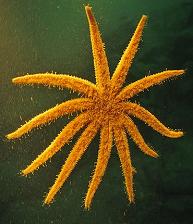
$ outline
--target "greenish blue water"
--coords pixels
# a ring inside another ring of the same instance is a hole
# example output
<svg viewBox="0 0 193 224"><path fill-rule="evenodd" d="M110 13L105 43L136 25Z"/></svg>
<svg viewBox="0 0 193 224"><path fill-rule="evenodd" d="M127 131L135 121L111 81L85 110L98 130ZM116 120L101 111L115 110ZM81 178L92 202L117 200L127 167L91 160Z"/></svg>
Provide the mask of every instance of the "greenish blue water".
<svg viewBox="0 0 193 224"><path fill-rule="evenodd" d="M108 1L100 0L88 2L92 7L100 28L105 45L112 74L142 14L146 14L149 18L148 24L145 29L141 45L128 76L127 83L142 78L143 76L168 69L187 69L186 76L165 83L140 94L134 100L138 101L171 128L182 128L187 134L181 139L168 139L156 133L139 121L135 121L147 142L155 148L160 155L159 159L153 159L146 156L129 140L133 164L138 171L134 178L136 200L134 205L128 204L118 157L114 148L104 179L95 196L91 210L87 213L83 208L83 200L97 156L99 134L98 134L68 180L63 187L52 205L42 207L43 198L55 179L78 136L58 153L46 165L27 178L19 176L20 170L24 168L41 152L46 148L67 122L68 118L62 118L47 126L37 130L14 142L7 141L4 136L37 114L76 95L67 90L63 91L41 87L25 87L21 88L12 84L11 79L17 76L29 73L47 72L68 73L87 79L94 82L93 63L87 21L84 9L85 1L48 0L44 1L37 0L19 1L10 0L6 1L0 0L0 7L0 151L0 223L5 224L43 223L88 224L160 224L164 223L179 224L188 224L193 223L193 168L192 164L193 152L193 132L192 101L193 91L192 87L193 29L192 25L193 15L193 4L191 0L179 0L173 1L159 0L155 1L135 0L114 0Z"/></svg>

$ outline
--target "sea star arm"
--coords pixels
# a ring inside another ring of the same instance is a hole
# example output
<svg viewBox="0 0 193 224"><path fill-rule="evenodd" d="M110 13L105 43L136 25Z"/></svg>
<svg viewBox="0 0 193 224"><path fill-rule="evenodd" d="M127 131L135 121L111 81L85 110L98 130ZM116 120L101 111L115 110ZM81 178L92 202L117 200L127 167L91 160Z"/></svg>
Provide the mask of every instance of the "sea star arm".
<svg viewBox="0 0 193 224"><path fill-rule="evenodd" d="M115 142L120 160L124 177L125 179L126 189L128 196L130 202L134 202L134 198L133 183L133 169L131 164L131 160L130 156L129 147L125 131L124 130L124 129L118 126L115 126L113 129Z"/></svg>
<svg viewBox="0 0 193 224"><path fill-rule="evenodd" d="M92 12L92 8L88 6L85 7L89 25L91 42L94 61L95 74L96 80L96 84L98 88L99 86L99 90L105 90L109 84L110 82L110 75L108 63L104 48L104 44L103 44L98 26L94 16Z"/></svg>
<svg viewBox="0 0 193 224"><path fill-rule="evenodd" d="M158 154L146 144L137 127L131 119L127 116L123 116L123 124L125 127L127 131L134 141L138 146L141 150L143 152L148 155L156 158L157 156L158 158Z"/></svg>
<svg viewBox="0 0 193 224"><path fill-rule="evenodd" d="M76 164L80 159L90 143L95 136L98 130L99 126L100 125L95 122L92 122L85 130L82 134L70 153L61 170L54 184L51 188L45 199L44 203L47 204L49 204L53 199L55 195L59 190L67 179L74 168Z"/></svg>
<svg viewBox="0 0 193 224"><path fill-rule="evenodd" d="M147 16L143 15L130 41L128 46L124 52L119 63L118 64L112 77L111 82L113 90L114 93L116 94L122 86L124 82L128 71L132 63L132 61L138 49L138 46L141 39L143 29L147 20Z"/></svg>
<svg viewBox="0 0 193 224"><path fill-rule="evenodd" d="M143 121L154 129L154 130L167 137L173 138L177 138L183 136L183 132L182 131L178 131L172 130L168 128L163 124L152 114L147 110L141 106L135 103L127 102L129 103L123 103L123 105L124 111L130 115L134 115L133 116L138 118Z"/></svg>
<svg viewBox="0 0 193 224"><path fill-rule="evenodd" d="M7 138L10 139L15 139L20 137L26 133L31 131L34 128L40 126L49 122L62 116L66 114L69 114L78 111L78 110L81 111L89 108L92 104L91 100L84 98L80 98L82 99L73 99L60 104L36 116L29 121L25 124L23 125L15 131L7 135Z"/></svg>
<svg viewBox="0 0 193 224"><path fill-rule="evenodd" d="M63 128L63 129L59 134L47 148L30 164L26 169L22 170L22 174L25 175L26 175L32 172L38 168L55 154L67 143L68 143L70 139L72 139L75 134L89 122L90 114L87 112L81 114L75 118Z"/></svg>
<svg viewBox="0 0 193 224"><path fill-rule="evenodd" d="M110 155L112 146L112 131L110 126L108 125L106 126L105 126L101 129L100 140L100 144L98 153L98 157L96 167L91 181L89 185L89 188L86 195L85 202L85 208L88 209L90 208L92 200L97 189L101 181L106 169Z"/></svg>
<svg viewBox="0 0 193 224"><path fill-rule="evenodd" d="M123 89L116 98L119 100L119 101L128 99L150 87L161 83L167 79L182 75L186 71L182 70L169 70L165 71L151 75L148 76L134 82L130 84L124 88Z"/></svg>
<svg viewBox="0 0 193 224"><path fill-rule="evenodd" d="M63 88L68 88L83 94L88 97L91 98L97 97L98 95L97 89L96 85L95 85L87 80L73 76L70 75L60 74L44 73L42 74L27 75L23 76L14 78L12 81L14 84L41 84L47 86L51 86Z"/></svg>

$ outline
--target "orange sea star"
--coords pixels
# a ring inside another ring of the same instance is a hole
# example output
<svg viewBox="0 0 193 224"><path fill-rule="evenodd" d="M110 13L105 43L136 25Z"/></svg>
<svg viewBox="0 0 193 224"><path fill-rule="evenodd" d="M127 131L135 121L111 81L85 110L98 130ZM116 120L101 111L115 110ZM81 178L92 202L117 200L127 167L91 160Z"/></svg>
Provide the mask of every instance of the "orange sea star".
<svg viewBox="0 0 193 224"><path fill-rule="evenodd" d="M154 85L159 84L167 79L184 74L184 70L168 70L148 76L128 85L124 88L121 87L125 81L126 75L130 67L137 50L147 18L143 15L134 33L128 46L124 52L111 78L107 59L98 26L90 7L86 5L85 9L89 25L94 62L96 85L88 81L71 75L55 74L37 74L14 78L12 81L16 84L41 84L49 86L65 87L81 93L84 97L66 101L36 116L15 131L7 135L7 139L15 139L30 131L34 128L48 123L62 116L79 111L80 113L72 121L68 123L54 140L26 169L22 170L22 175L27 175L35 170L49 159L67 143L68 143L79 130L85 127L85 129L71 151L54 183L46 197L44 203L49 204L66 180L98 131L100 130L100 142L96 167L85 198L85 208L89 209L95 193L101 181L107 166L112 147L112 141L114 140L120 160L124 177L129 201L134 203L133 178L133 173L135 170L132 166L126 133L128 133L141 150L146 154L153 157L159 156L155 151L146 144L137 127L132 120L131 116L136 117L143 121L150 126L156 131L167 137L173 138L182 137L183 131L172 130L163 125L156 117L147 110L138 104L127 101L133 96Z"/></svg>

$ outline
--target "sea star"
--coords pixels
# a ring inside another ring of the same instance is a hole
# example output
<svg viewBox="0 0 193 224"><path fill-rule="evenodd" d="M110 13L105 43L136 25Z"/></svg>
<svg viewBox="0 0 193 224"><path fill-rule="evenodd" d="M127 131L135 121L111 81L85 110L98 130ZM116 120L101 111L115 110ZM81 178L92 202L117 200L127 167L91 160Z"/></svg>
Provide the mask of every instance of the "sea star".
<svg viewBox="0 0 193 224"><path fill-rule="evenodd" d="M26 169L22 170L22 174L26 175L32 172L38 168L49 159L74 137L74 135L81 129L85 127L85 129L71 151L54 183L44 201L45 204L49 204L67 179L77 163L99 130L100 130L100 142L97 161L94 173L89 185L87 193L84 202L86 210L90 208L92 200L105 172L111 152L113 138L115 143L120 160L124 177L129 201L134 203L133 178L133 174L135 170L132 166L126 132L130 135L141 151L150 156L158 158L158 154L146 144L137 127L132 120L131 115L143 121L155 130L165 136L172 138L177 138L182 136L183 132L179 130L172 130L168 128L163 124L152 114L147 110L138 104L128 101L132 97L146 89L154 85L162 83L164 80L184 74L184 70L168 70L145 77L122 88L125 79L134 57L137 52L143 29L147 20L147 16L143 15L138 25L111 78L107 59L98 26L90 6L86 6L85 8L89 26L95 70L96 85L88 81L71 75L57 74L37 74L14 78L12 81L16 84L40 84L49 86L62 87L68 88L83 94L84 97L69 100L58 105L36 116L15 131L7 135L7 139L15 139L20 137L30 131L34 128L48 123L62 116L79 111L79 115L66 125L56 138L52 142Z"/></svg>

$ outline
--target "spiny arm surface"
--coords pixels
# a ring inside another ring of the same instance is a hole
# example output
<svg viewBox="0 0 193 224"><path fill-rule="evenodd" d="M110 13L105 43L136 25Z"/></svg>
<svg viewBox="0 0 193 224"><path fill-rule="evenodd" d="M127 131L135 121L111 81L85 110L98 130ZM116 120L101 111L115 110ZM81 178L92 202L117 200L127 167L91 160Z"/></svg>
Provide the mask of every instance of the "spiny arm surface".
<svg viewBox="0 0 193 224"><path fill-rule="evenodd" d="M118 64L112 77L111 82L112 88L114 93L116 94L122 86L125 81L126 76L129 69L132 63L132 61L138 49L138 46L141 39L142 34L145 24L147 20L147 16L143 15L130 41L128 46L124 52L119 63Z"/></svg>
<svg viewBox="0 0 193 224"><path fill-rule="evenodd" d="M91 42L92 46L93 57L94 61L95 72L96 82L97 87L99 87L99 90L105 90L109 84L110 80L110 75L108 63L106 55L104 48L104 44L103 44L98 26L94 16L92 12L92 8L88 6L85 7L85 8L88 21L89 25Z"/></svg>
<svg viewBox="0 0 193 224"><path fill-rule="evenodd" d="M68 88L83 94L88 97L94 98L94 97L98 96L96 85L95 85L87 80L82 79L77 77L63 74L59 74L45 73L46 74L42 74L26 75L21 77L17 77L12 80L13 83L16 84L41 84L46 86L50 86L64 88Z"/></svg>
<svg viewBox="0 0 193 224"><path fill-rule="evenodd" d="M129 147L126 134L123 128L119 127L120 126L116 126L112 129L114 129L114 137L116 146L120 160L122 168L123 174L125 181L126 189L128 196L130 202L134 202L134 198L133 183L133 169L131 164L131 160L130 156Z"/></svg>
<svg viewBox="0 0 193 224"><path fill-rule="evenodd" d="M108 124L101 129L100 140L100 144L98 153L98 157L96 167L87 192L85 200L85 208L88 209L90 208L92 201L93 198L96 191L97 190L100 183L105 172L109 159L111 151L112 145L112 131L110 126Z"/></svg>
<svg viewBox="0 0 193 224"><path fill-rule="evenodd" d="M30 164L26 169L22 170L22 174L25 175L26 175L32 172L37 169L44 163L60 150L65 144L69 142L70 138L71 140L75 134L83 127L89 122L89 117L90 119L89 113L86 112L81 114L75 118L63 128L63 129L59 134L47 148Z"/></svg>
<svg viewBox="0 0 193 224"><path fill-rule="evenodd" d="M182 131L178 131L172 130L168 128L163 124L152 114L147 110L141 106L135 103L130 103L124 103L125 112L126 112L130 115L132 115L138 118L143 121L151 127L156 131L163 135L167 137L173 138L177 138L183 136L183 132Z"/></svg>
<svg viewBox="0 0 193 224"><path fill-rule="evenodd" d="M148 155L156 158L157 156L158 158L158 154L146 144L137 127L134 123L129 117L125 116L124 116L122 121L123 123L123 124L127 130L127 131L137 145L141 150L143 152Z"/></svg>
<svg viewBox="0 0 193 224"><path fill-rule="evenodd" d="M80 98L82 99L73 99L60 104L36 116L29 121L25 124L23 125L15 131L7 135L7 138L10 139L15 139L20 137L26 133L30 132L33 128L40 126L56 119L66 114L69 114L74 112L83 110L88 109L92 105L92 101L88 99L84 98Z"/></svg>
<svg viewBox="0 0 193 224"><path fill-rule="evenodd" d="M54 184L51 188L44 202L45 204L49 204L53 199L55 195L62 186L74 168L76 164L82 156L85 151L92 140L95 136L98 130L99 126L94 122L88 126L82 134L70 153L57 178Z"/></svg>
<svg viewBox="0 0 193 224"><path fill-rule="evenodd" d="M159 84L165 80L170 78L184 74L184 70L168 70L166 71L165 71L151 75L148 76L134 82L124 88L123 89L116 98L116 99L120 100L124 100L128 99L150 87L155 85Z"/></svg>

